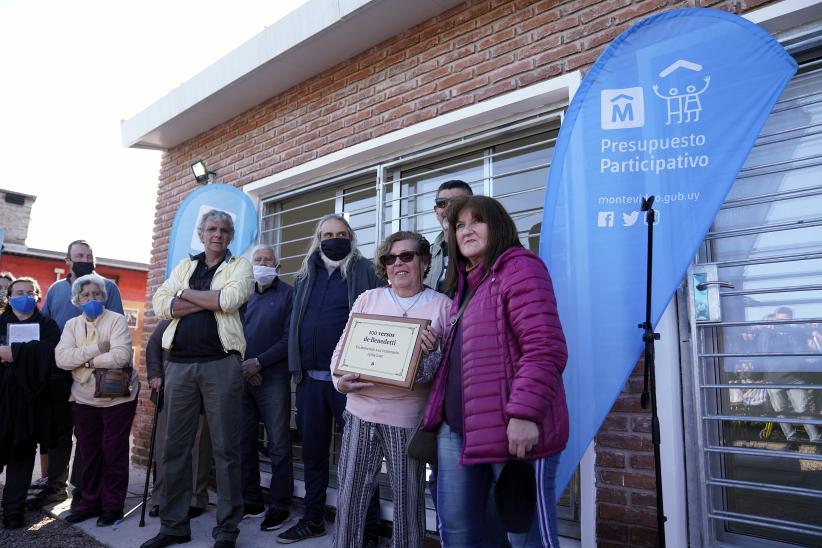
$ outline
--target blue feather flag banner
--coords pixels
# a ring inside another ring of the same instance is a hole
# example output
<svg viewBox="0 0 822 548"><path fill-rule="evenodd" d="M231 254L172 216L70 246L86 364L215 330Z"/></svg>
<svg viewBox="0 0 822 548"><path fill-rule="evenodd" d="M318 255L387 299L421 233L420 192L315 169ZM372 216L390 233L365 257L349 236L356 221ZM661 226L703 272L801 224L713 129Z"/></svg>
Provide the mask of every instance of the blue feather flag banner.
<svg viewBox="0 0 822 548"><path fill-rule="evenodd" d="M546 193L540 253L551 273L570 356L564 376L570 415L570 438L557 473L558 498L635 366L643 348L642 331L636 327L645 317L647 219L640 209L643 196L655 195L657 218L654 229L652 320L655 326L680 283L776 101L797 68L795 61L761 28L737 16L713 9L685 9L666 12L643 20L616 38L591 68L571 102L556 145Z"/></svg>
<svg viewBox="0 0 822 548"><path fill-rule="evenodd" d="M257 211L250 197L242 191L228 184L209 184L194 191L183 200L175 216L170 237L166 270L166 279L170 276L171 272L181 260L192 254L198 254L204 250L197 231L197 226L204 213L214 209L224 211L230 215L234 223L235 234L229 246L231 253L237 256L243 255L255 241L258 229L258 218Z"/></svg>

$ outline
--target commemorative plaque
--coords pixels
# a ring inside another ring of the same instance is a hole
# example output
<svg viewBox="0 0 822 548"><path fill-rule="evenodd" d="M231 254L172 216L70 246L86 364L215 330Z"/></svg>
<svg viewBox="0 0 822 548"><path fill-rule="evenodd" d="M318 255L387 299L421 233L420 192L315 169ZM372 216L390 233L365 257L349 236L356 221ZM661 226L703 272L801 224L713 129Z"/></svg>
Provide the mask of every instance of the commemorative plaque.
<svg viewBox="0 0 822 548"><path fill-rule="evenodd" d="M422 353L421 334L425 327L430 324L430 320L356 313L352 313L349 318L340 358L334 374L341 375L351 373L359 374L359 380L412 390Z"/></svg>

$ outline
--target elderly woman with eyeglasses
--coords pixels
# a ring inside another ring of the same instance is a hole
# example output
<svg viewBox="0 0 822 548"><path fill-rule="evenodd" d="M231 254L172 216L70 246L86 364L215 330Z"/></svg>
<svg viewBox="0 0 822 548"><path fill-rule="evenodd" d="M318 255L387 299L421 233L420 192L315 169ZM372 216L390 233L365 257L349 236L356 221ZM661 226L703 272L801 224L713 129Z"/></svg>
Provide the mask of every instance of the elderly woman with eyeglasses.
<svg viewBox="0 0 822 548"><path fill-rule="evenodd" d="M338 391L347 394L344 429L338 470L340 484L338 497L335 547L362 547L363 521L384 456L387 463L394 501L392 547L423 547L425 532L424 484L425 463L410 458L406 452L406 444L419 421L428 396L428 384L433 377L439 361L439 345L451 299L423 285L423 280L431 259L429 242L417 233L401 231L387 237L378 250L374 268L379 277L387 276L390 286L363 292L354 305L351 312L432 320L430 326L421 332L423 356L413 389L409 390L359 381L357 374L334 375L333 380ZM346 334L344 332L330 362L332 371L336 369Z"/></svg>
<svg viewBox="0 0 822 548"><path fill-rule="evenodd" d="M56 322L42 315L36 305L41 296L39 285L35 279L28 277L14 279L7 287L7 297L0 299L7 305L0 315L0 469L6 466L6 477L2 503L4 527L10 529L23 527L27 492L33 469L37 443L46 448L53 443L56 432L55 428L64 418L68 409L68 388L71 382L66 373L56 368L54 362L54 350L60 335Z"/></svg>
<svg viewBox="0 0 822 548"><path fill-rule="evenodd" d="M83 498L66 519L69 523L77 523L99 515L97 526L107 526L122 518L129 474L129 435L136 408L139 385L136 372L132 367L132 342L126 318L121 314L105 309L107 294L104 279L94 274L78 277L72 286L71 302L82 310L82 314L66 323L55 352L57 366L72 373L71 398L78 449L83 457L84 466L82 473Z"/></svg>

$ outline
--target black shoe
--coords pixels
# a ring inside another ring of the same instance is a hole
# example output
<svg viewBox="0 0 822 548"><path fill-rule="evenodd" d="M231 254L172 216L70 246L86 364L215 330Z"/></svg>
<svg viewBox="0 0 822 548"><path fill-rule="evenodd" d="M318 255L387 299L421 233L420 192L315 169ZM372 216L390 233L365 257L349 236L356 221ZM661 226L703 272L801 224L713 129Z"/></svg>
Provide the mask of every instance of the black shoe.
<svg viewBox="0 0 822 548"><path fill-rule="evenodd" d="M288 511L277 509L269 511L259 528L264 531L275 531L283 527L290 515Z"/></svg>
<svg viewBox="0 0 822 548"><path fill-rule="evenodd" d="M96 525L99 527L111 526L112 525L119 520L123 519L123 512L105 512L97 519Z"/></svg>
<svg viewBox="0 0 822 548"><path fill-rule="evenodd" d="M191 506L190 507L188 513L189 520L190 519L194 519L202 515L205 511L205 509L199 507Z"/></svg>
<svg viewBox="0 0 822 548"><path fill-rule="evenodd" d="M49 504L64 502L68 497L65 489L52 490L50 489L44 489L28 497L26 501L27 508L31 510L37 510Z"/></svg>
<svg viewBox="0 0 822 548"><path fill-rule="evenodd" d="M21 529L24 525L24 516L21 514L13 514L4 516L3 523L5 529Z"/></svg>
<svg viewBox="0 0 822 548"><path fill-rule="evenodd" d="M185 535L179 536L160 533L158 535L142 544L140 548L164 548L176 544L183 544L191 541L191 535Z"/></svg>
<svg viewBox="0 0 822 548"><path fill-rule="evenodd" d="M65 521L72 524L79 523L100 515L100 512L94 511L77 511L71 513L63 519Z"/></svg>
<svg viewBox="0 0 822 548"><path fill-rule="evenodd" d="M306 539L326 535L325 527L323 522L315 523L301 518L296 524L278 536L277 542L281 544L288 544L298 542Z"/></svg>
<svg viewBox="0 0 822 548"><path fill-rule="evenodd" d="M379 538L378 534L370 533L365 533L363 540L363 544L364 548L378 548L379 544Z"/></svg>
<svg viewBox="0 0 822 548"><path fill-rule="evenodd" d="M72 494L72 500L69 508L73 511L76 511L77 507L82 503L82 494L76 489Z"/></svg>
<svg viewBox="0 0 822 548"><path fill-rule="evenodd" d="M223 540L218 540L214 543L213 548L235 548L235 541Z"/></svg>
<svg viewBox="0 0 822 548"><path fill-rule="evenodd" d="M159 511L160 513L159 505L156 505L152 506L148 513L149 517L153 517L154 518L159 517Z"/></svg>
<svg viewBox="0 0 822 548"><path fill-rule="evenodd" d="M265 515L266 509L263 504L245 504L243 512L243 518L253 518L260 517Z"/></svg>
<svg viewBox="0 0 822 548"><path fill-rule="evenodd" d="M27 490L34 491L40 491L48 487L48 477L42 477L38 479L33 481L32 482Z"/></svg>

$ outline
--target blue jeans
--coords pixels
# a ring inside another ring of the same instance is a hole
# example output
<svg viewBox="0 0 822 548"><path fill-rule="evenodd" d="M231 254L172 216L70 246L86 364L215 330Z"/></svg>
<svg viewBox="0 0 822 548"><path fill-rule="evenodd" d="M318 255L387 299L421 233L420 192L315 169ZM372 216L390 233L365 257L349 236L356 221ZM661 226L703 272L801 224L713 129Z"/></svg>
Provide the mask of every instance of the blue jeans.
<svg viewBox="0 0 822 548"><path fill-rule="evenodd" d="M260 482L258 451L258 425L262 420L267 436L267 447L271 465L271 476L267 500L269 510L289 510L293 491L292 456L290 438L290 416L291 408L290 375L286 369L278 370L267 369L262 371L262 383L257 387L245 382L243 396L242 446L242 483L243 499L245 504L263 504L263 498Z"/></svg>
<svg viewBox="0 0 822 548"><path fill-rule="evenodd" d="M503 528L493 503L489 505L487 501L493 501L493 490L496 479L502 471L503 463L462 466L460 459L463 443L462 436L451 431L448 425L443 422L438 433L438 465L439 469L437 489L438 508L441 541L444 548L461 547L499 547L505 542ZM534 521L529 532L524 534L508 534L508 539L513 547L559 547L557 532L554 490L554 479L559 456L555 455L533 461L536 468L537 490L537 505Z"/></svg>

